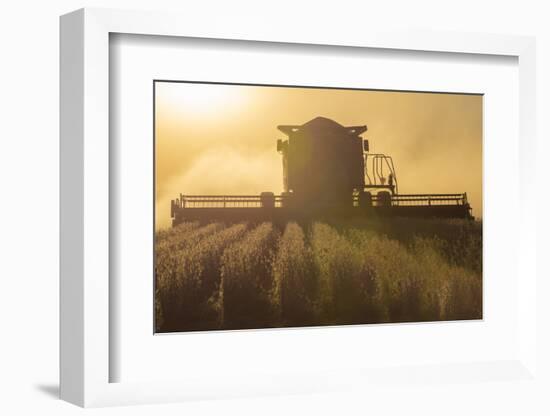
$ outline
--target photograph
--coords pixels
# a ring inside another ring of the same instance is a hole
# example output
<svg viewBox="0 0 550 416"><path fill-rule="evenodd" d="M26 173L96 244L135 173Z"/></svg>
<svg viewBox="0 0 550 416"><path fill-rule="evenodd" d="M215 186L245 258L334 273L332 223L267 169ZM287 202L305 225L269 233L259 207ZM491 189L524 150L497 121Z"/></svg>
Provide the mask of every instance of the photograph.
<svg viewBox="0 0 550 416"><path fill-rule="evenodd" d="M158 79L153 82L154 146L154 333L429 322L483 320L483 94L455 92L401 91L314 86L243 84Z"/></svg>

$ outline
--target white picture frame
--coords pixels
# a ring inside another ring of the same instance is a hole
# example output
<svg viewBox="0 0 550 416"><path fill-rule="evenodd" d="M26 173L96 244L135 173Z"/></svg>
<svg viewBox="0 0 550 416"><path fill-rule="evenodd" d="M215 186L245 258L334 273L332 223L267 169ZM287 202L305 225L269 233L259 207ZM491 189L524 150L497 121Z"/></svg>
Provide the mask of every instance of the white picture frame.
<svg viewBox="0 0 550 416"><path fill-rule="evenodd" d="M214 25L206 25L192 16L158 13L93 9L82 9L61 17L61 221L60 390L61 398L82 407L177 401L213 397L238 397L277 393L323 392L355 387L407 377L407 373L384 368L364 374L343 369L322 382L311 375L300 377L282 374L271 380L254 380L224 390L224 382L231 383L232 374L222 375L214 389L208 379L172 382L112 383L109 376L109 363L116 359L109 350L109 278L110 270L109 247L109 186L110 182L109 133L109 34L114 33L323 45L339 47L375 48L452 53L516 56L519 63L519 114L520 212L517 247L518 270L522 277L517 295L519 342L517 357L505 362L486 362L457 366L451 363L419 370L420 378L429 379L441 373L449 380L480 381L464 370L469 366L480 371L502 371L519 381L537 378L536 295L536 218L528 208L535 205L535 183L527 168L533 167L535 160L535 40L529 37L460 33L382 32L360 28L351 28L328 35L322 28L313 26L306 32L290 27L280 30L276 23L243 20L237 32L230 22L220 20Z"/></svg>

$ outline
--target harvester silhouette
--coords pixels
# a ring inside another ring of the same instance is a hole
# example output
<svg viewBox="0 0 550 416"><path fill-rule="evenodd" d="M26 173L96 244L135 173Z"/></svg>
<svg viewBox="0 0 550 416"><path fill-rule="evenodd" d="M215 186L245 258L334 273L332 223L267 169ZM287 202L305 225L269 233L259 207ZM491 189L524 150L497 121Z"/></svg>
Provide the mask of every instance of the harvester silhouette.
<svg viewBox="0 0 550 416"><path fill-rule="evenodd" d="M277 128L289 138L277 141L277 151L282 153L284 193L275 196L272 192L264 192L259 195L181 195L171 202L171 214L173 226L185 221L198 221L218 220L230 222L243 220L284 222L290 220L332 219L357 217L382 216L458 218L473 219L466 193L456 194L399 194L397 176L391 156L369 152L369 142L360 136L367 131L367 125L345 127L328 118L318 117L302 125L282 125Z"/></svg>

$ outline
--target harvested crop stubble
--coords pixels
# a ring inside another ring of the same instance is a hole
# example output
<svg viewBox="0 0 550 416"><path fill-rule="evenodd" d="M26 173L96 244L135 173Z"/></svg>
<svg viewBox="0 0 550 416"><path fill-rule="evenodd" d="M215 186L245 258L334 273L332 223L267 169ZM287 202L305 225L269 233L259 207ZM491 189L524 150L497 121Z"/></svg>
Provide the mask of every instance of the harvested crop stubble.
<svg viewBox="0 0 550 416"><path fill-rule="evenodd" d="M271 223L263 223L247 234L243 239L232 244L224 252L222 257L221 274L222 281L220 298L223 305L223 325L224 329L235 328L252 328L269 327L274 325L275 308L272 302L273 280L271 268L274 252L273 248L277 241L278 235Z"/></svg>

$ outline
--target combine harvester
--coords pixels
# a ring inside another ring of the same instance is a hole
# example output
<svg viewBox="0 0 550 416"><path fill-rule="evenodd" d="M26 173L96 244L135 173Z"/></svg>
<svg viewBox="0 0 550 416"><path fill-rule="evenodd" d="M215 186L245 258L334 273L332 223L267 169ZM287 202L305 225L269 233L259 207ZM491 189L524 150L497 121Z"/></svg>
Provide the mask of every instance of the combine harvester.
<svg viewBox="0 0 550 416"><path fill-rule="evenodd" d="M395 168L391 156L369 152L369 142L360 136L367 131L367 125L345 127L330 119L318 117L302 125L282 125L277 128L289 138L277 141L277 151L282 154L284 191L280 196L270 192L264 192L259 195L181 195L171 202L171 214L173 226L185 221L207 221L216 220L228 222L243 221L264 221L285 222L290 220L305 221L313 219L332 219L377 216L429 218L454 218L473 219L466 194L400 194Z"/></svg>

